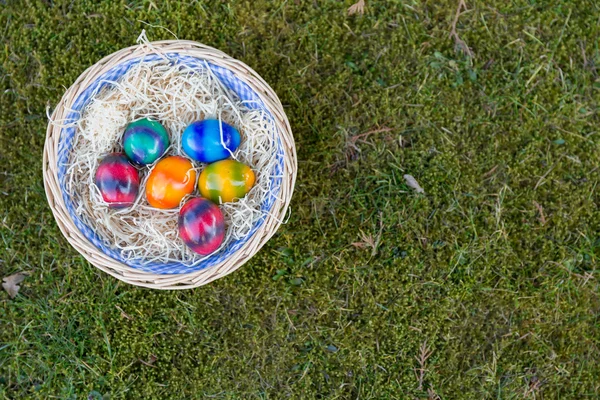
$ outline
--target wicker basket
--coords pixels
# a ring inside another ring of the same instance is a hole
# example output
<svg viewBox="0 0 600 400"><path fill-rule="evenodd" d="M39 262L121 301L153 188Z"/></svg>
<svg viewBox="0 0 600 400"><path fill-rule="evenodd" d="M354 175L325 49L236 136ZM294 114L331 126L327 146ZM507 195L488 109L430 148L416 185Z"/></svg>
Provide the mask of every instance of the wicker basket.
<svg viewBox="0 0 600 400"><path fill-rule="evenodd" d="M234 77L252 91L271 115L277 128L283 155L280 188L279 193L263 222L242 245L225 259L216 263L208 268L189 273L171 274L160 274L148 272L133 268L117 260L104 252L83 233L80 225L75 223L63 196L59 179L59 154L64 143L61 139L61 135L65 135L64 128L50 122L48 126L43 158L43 174L47 199L60 229L70 244L92 264L103 271L125 282L135 285L158 289L183 289L201 286L230 273L240 267L254 255L269 239L275 233L285 216L292 196L297 170L297 163L294 141L289 123L278 97L267 83L253 70L243 63L230 57L221 51L192 41L171 40L148 43L123 49L104 58L83 72L72 86L68 89L52 114L52 121L68 121L72 116L72 110L81 100L82 93L106 74L136 60L144 60L148 55L189 57L202 60Z"/></svg>

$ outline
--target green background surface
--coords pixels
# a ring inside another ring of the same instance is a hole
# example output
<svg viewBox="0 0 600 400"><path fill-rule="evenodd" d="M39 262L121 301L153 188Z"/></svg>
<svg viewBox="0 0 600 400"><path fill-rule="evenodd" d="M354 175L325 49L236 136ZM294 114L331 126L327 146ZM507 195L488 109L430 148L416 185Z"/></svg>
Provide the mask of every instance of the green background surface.
<svg viewBox="0 0 600 400"><path fill-rule="evenodd" d="M460 51L450 33L458 1L367 1L364 15L347 16L348 1L68 1L0 1L0 277L19 271L31 272L15 300L0 292L0 398L163 399L239 398L446 399L596 398L600 397L598 265L600 253L599 172L599 5L592 1L467 1L468 11L459 16L455 32L472 48L473 58ZM42 151L47 121L45 107L55 105L81 72L105 56L131 44L145 27L150 39L192 39L218 48L252 66L278 92L293 128L298 152L299 172L289 220L253 260L233 274L202 288L177 292L154 291L126 285L89 265L61 236L46 202L42 178ZM403 180L404 173L414 176L427 193L418 195Z"/></svg>

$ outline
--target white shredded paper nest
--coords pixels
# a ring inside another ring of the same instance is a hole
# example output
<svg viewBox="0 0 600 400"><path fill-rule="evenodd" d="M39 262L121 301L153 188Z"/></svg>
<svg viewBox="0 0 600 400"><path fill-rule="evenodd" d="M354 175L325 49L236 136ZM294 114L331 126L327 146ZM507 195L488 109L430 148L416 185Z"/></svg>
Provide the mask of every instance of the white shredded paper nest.
<svg viewBox="0 0 600 400"><path fill-rule="evenodd" d="M247 195L239 201L220 205L226 224L226 235L221 250L232 241L246 237L255 223L262 217L261 204L271 191L271 182L275 171L276 155L276 128L271 118L262 110L249 108L214 76L208 67L195 69L163 60L138 63L116 82L105 87L91 99L77 122L65 178L65 185L80 219L93 229L106 245L119 250L124 260L136 260L143 264L177 262L192 267L207 257L191 252L179 237L177 224L179 209L155 209L148 204L145 194L146 180L154 164L141 168L139 194L133 206L125 209L112 209L106 204L94 182L94 176L99 163L106 154L122 150L122 138L125 128L130 122L143 118L157 120L168 130L171 145L165 155L181 155L187 158L181 147L181 136L185 128L192 122L208 118L216 118L226 122L238 129L242 137L242 144L233 154L233 158L249 166L255 173L256 183ZM205 165L193 162L198 176ZM192 196L199 196L197 186ZM188 199L184 198L181 205Z"/></svg>

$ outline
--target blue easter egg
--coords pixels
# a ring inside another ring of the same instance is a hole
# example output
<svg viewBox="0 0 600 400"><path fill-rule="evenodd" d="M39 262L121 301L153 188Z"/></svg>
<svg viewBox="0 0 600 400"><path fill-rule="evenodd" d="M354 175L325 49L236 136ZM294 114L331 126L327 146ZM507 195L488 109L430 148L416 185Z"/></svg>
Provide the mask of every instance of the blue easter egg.
<svg viewBox="0 0 600 400"><path fill-rule="evenodd" d="M182 147L184 152L191 158L196 161L210 163L228 158L239 146L241 142L241 137L239 131L225 122L214 119L208 119L194 122L187 127L183 133L182 140Z"/></svg>

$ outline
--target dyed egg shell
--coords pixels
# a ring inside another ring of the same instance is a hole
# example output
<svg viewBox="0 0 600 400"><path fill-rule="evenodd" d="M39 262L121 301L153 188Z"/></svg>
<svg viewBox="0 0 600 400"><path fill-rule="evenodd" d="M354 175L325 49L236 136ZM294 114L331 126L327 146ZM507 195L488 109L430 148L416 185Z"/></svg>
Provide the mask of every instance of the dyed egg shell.
<svg viewBox="0 0 600 400"><path fill-rule="evenodd" d="M190 161L184 157L178 156L170 156L158 162L150 174L146 186L146 196L150 205L157 208L166 209L178 207L183 198L194 190L196 179L196 173Z"/></svg>
<svg viewBox="0 0 600 400"><path fill-rule="evenodd" d="M169 145L169 139L167 131L159 122L145 118L131 123L125 128L123 143L124 151L130 160L139 165L145 165L153 163L161 157L165 152Z"/></svg>
<svg viewBox="0 0 600 400"><path fill-rule="evenodd" d="M198 185L199 190L203 197L207 198L218 204L225 202L230 202L237 198L243 198L254 184L255 180L254 172L246 165L240 162L233 160L223 160L208 165L201 173L199 178Z"/></svg>
<svg viewBox="0 0 600 400"><path fill-rule="evenodd" d="M180 210L178 221L179 235L187 246L196 253L203 255L207 255L217 250L223 241L225 233L225 225L223 215L218 206L203 198L193 198L187 202Z"/></svg>
<svg viewBox="0 0 600 400"><path fill-rule="evenodd" d="M182 138L182 147L184 152L191 158L200 162L209 163L228 158L239 146L241 142L241 137L237 129L226 123L215 119L208 119L206 120L193 122L184 130ZM221 139L221 128L222 130L222 140Z"/></svg>
<svg viewBox="0 0 600 400"><path fill-rule="evenodd" d="M95 175L95 184L99 189L104 201L108 203L111 208L124 208L133 204L137 196L139 188L139 174L135 167L130 164L124 153L111 153L104 158L100 163Z"/></svg>

